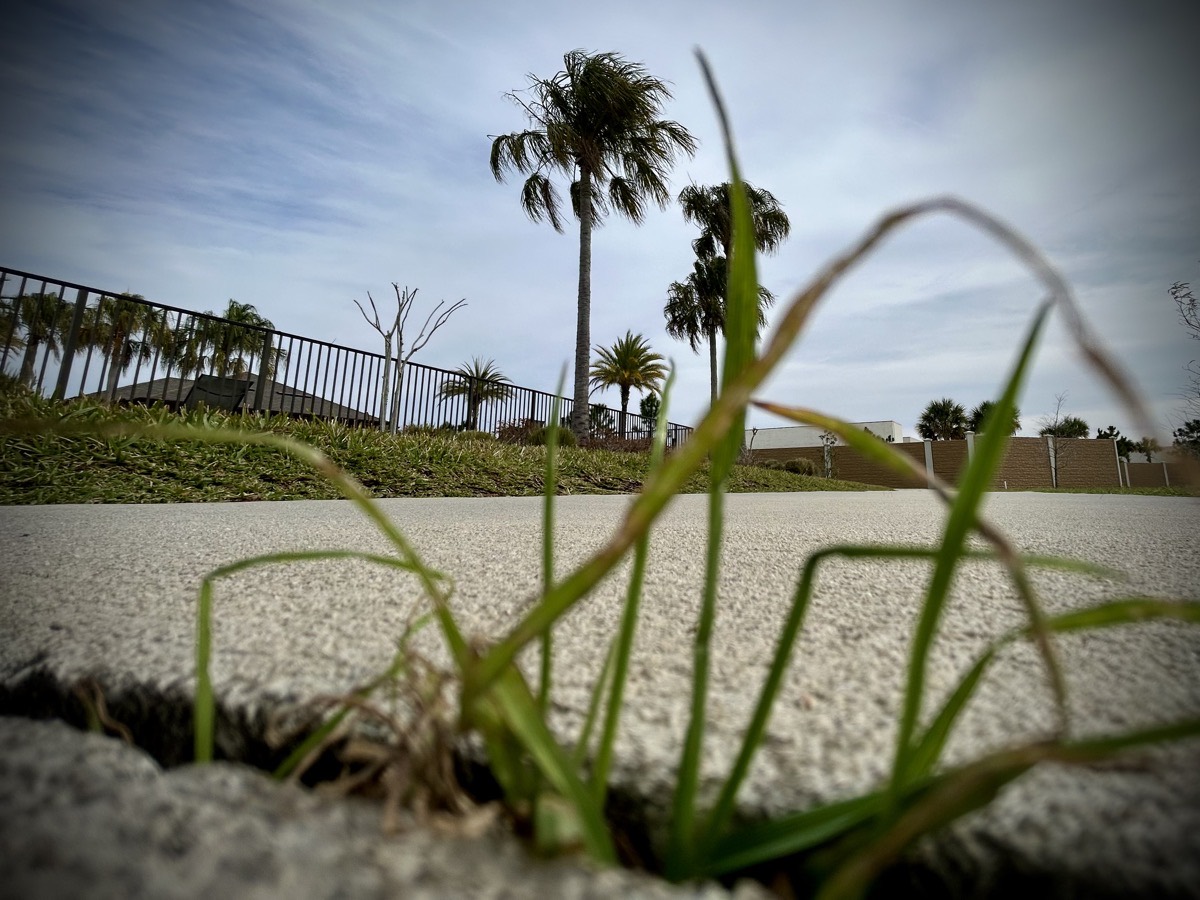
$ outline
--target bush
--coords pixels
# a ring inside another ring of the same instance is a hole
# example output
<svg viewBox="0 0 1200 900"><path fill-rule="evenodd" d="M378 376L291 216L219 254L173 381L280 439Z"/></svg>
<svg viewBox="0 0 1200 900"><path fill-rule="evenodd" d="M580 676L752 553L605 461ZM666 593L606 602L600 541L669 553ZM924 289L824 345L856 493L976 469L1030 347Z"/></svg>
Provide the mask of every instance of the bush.
<svg viewBox="0 0 1200 900"><path fill-rule="evenodd" d="M581 442L580 446L586 449L594 449L621 452L649 452L652 442L650 438L643 437L622 439L619 435L611 434L595 435L586 438Z"/></svg>
<svg viewBox="0 0 1200 900"><path fill-rule="evenodd" d="M559 427L554 429L557 434L557 439L559 447L569 447L573 448L577 446L578 442L573 432L565 428ZM540 446L544 446L550 433L550 429L546 426L540 426L530 433L529 443Z"/></svg>
<svg viewBox="0 0 1200 900"><path fill-rule="evenodd" d="M495 441L497 436L489 432L474 430L465 430L457 433L455 437L460 440L483 441Z"/></svg>
<svg viewBox="0 0 1200 900"><path fill-rule="evenodd" d="M814 477L824 473L819 472L817 464L813 460L805 458L795 458L787 461L783 464L783 468L787 471L795 474Z"/></svg>
<svg viewBox="0 0 1200 900"><path fill-rule="evenodd" d="M544 427L535 419L526 419L518 421L502 423L497 429L497 437L501 442L516 444L532 444L532 436L538 430Z"/></svg>
<svg viewBox="0 0 1200 900"><path fill-rule="evenodd" d="M781 460L775 459L768 459L758 464L760 468L772 470L784 470L784 464Z"/></svg>

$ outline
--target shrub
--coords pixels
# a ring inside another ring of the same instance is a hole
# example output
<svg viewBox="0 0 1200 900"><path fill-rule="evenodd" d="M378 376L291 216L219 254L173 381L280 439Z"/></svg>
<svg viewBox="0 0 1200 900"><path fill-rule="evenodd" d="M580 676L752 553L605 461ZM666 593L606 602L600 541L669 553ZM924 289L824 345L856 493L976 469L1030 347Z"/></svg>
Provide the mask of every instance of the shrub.
<svg viewBox="0 0 1200 900"><path fill-rule="evenodd" d="M784 470L784 464L781 460L775 459L768 459L758 464L760 468L763 468L771 470Z"/></svg>
<svg viewBox="0 0 1200 900"><path fill-rule="evenodd" d="M535 418L503 423L498 427L497 436L500 441L515 444L533 444L532 437L535 432L544 427Z"/></svg>
<svg viewBox="0 0 1200 900"><path fill-rule="evenodd" d="M606 435L593 435L584 439L579 446L586 449L595 449L622 452L636 452L649 453L651 444L651 439L645 437L629 438L622 438L614 433Z"/></svg>
<svg viewBox="0 0 1200 900"><path fill-rule="evenodd" d="M817 476L824 473L820 472L817 465L813 460L805 458L794 458L784 462L783 467L785 470L794 474L809 476Z"/></svg>
<svg viewBox="0 0 1200 900"><path fill-rule="evenodd" d="M578 442L574 433L568 429L560 427L554 429L557 435L557 439L559 447L576 447ZM546 426L540 426L532 432L529 439L529 443L541 446L545 445L551 429Z"/></svg>

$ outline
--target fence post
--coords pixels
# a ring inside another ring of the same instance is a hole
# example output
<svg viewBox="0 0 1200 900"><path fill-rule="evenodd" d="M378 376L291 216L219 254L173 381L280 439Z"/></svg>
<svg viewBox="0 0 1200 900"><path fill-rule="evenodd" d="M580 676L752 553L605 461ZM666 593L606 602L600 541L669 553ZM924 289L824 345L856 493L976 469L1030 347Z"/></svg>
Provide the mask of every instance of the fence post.
<svg viewBox="0 0 1200 900"><path fill-rule="evenodd" d="M935 475L932 448L932 441L929 439L924 439L924 452L927 475L931 476Z"/></svg>
<svg viewBox="0 0 1200 900"><path fill-rule="evenodd" d="M1051 474L1052 488L1058 488L1057 480L1058 476L1056 438L1048 434L1046 438L1047 442L1048 454Z"/></svg>
<svg viewBox="0 0 1200 900"><path fill-rule="evenodd" d="M965 436L967 451L967 460L969 465L974 455L975 434L973 431L966 431Z"/></svg>
<svg viewBox="0 0 1200 900"><path fill-rule="evenodd" d="M82 325L88 294L87 290L80 288L77 292L77 299L71 324L62 349L62 361L52 399L57 400L65 400L65 393L70 375L79 335Z"/></svg>
<svg viewBox="0 0 1200 900"><path fill-rule="evenodd" d="M1117 450L1117 444L1116 440L1112 440L1117 468L1118 482L1118 487L1128 487L1129 485L1123 481L1122 474L1121 459Z"/></svg>
<svg viewBox="0 0 1200 900"><path fill-rule="evenodd" d="M1167 468L1167 464L1165 461L1162 463L1164 482L1164 486L1168 487L1170 486L1169 473Z"/></svg>
<svg viewBox="0 0 1200 900"><path fill-rule="evenodd" d="M273 352L274 332L268 331L264 339L258 374L252 403L254 411L262 411L266 380L269 376L271 356Z"/></svg>

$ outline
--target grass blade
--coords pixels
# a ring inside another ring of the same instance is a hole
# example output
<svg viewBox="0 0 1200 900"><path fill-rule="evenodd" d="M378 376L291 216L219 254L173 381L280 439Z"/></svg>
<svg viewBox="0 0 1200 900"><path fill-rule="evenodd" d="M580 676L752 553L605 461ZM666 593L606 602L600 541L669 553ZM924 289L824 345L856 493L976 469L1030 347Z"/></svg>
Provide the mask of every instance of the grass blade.
<svg viewBox="0 0 1200 900"><path fill-rule="evenodd" d="M546 429L546 466L543 497L542 552L542 581L543 595L551 590L554 580L553 550L554 542L554 515L557 486L557 454L558 448L560 401L566 378L566 368L564 364L551 406L550 426ZM542 633L541 646L541 665L538 704L543 716L548 712L551 687L553 656L552 631L548 628Z"/></svg>
<svg viewBox="0 0 1200 900"><path fill-rule="evenodd" d="M416 565L410 561L369 553L339 550L327 551L303 551L274 553L247 558L218 568L208 573L202 580L197 607L196 670L196 686L193 715L194 745L194 758L196 763L207 763L213 759L215 739L215 703L211 680L213 583L218 579L249 569L269 565L307 561L356 559L420 574ZM442 576L429 570L429 574L438 577Z"/></svg>
<svg viewBox="0 0 1200 900"><path fill-rule="evenodd" d="M959 489L946 521L936 563L912 642L890 786L891 807L894 811L904 784L910 776L909 761L914 733L921 710L928 657L947 598L955 570L962 556L967 536L979 519L977 510L1001 460L1005 444L1003 437L981 442L959 485ZM1039 311L996 408L997 421L1008 421L1039 334L1050 307L1045 303ZM1015 554L1005 554L1005 561L1018 584L1028 591L1027 606L1030 610L1032 623L1039 631L1046 661L1056 687L1061 710L1064 698L1060 671L1046 636L1041 614Z"/></svg>
<svg viewBox="0 0 1200 900"><path fill-rule="evenodd" d="M869 884L916 839L993 800L1002 788L1038 763L1049 761L1070 764L1090 764L1129 748L1200 736L1200 718L1181 721L1109 737L1070 742L1040 742L994 753L934 780L932 787L919 799L906 808L887 831L844 862L823 886L818 896L823 898L860 897Z"/></svg>
<svg viewBox="0 0 1200 900"><path fill-rule="evenodd" d="M705 728L710 645L716 615L717 589L723 528L725 486L744 439L745 402L732 409L730 425L713 445L710 473L708 529L704 591L693 647L692 701L689 722L678 770L665 869L668 878L678 877L689 869L694 835L695 801ZM738 167L728 120L715 81L703 55L698 57L719 118L730 171L730 200L732 219L732 247L727 272L726 297L726 343L722 379L722 391L736 383L753 360L758 306L758 285L755 267L755 235L748 202Z"/></svg>
<svg viewBox="0 0 1200 900"><path fill-rule="evenodd" d="M567 754L561 749L549 731L537 707L536 703L516 668L511 668L489 691L485 702L494 703L516 738L532 758L543 778L566 799L577 816L582 838L589 854L600 863L615 864L616 856L602 812L583 782L576 773Z"/></svg>
<svg viewBox="0 0 1200 900"><path fill-rule="evenodd" d="M606 800L609 774L623 702L623 697L638 619L649 544L649 530L640 536L635 546L634 563L614 652L610 656L615 662L610 694L607 704L604 726L593 772L593 789L598 806L603 810ZM667 416L675 375L673 366L665 383L656 421L649 471L653 473L662 466L665 455Z"/></svg>

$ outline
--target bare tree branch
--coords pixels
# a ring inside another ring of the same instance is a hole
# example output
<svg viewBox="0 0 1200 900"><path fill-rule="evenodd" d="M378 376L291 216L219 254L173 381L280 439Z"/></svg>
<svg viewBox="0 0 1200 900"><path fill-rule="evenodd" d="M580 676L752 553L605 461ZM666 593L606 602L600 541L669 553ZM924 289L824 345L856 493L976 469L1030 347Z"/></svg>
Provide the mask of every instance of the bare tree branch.
<svg viewBox="0 0 1200 900"><path fill-rule="evenodd" d="M405 365L425 346L436 331L459 309L467 305L463 299L442 311L445 301L440 301L427 318L416 338L406 353L404 333L418 289L401 288L398 283L392 282L398 307L390 328L383 328L377 307L369 290L367 294L375 318L368 316L362 304L353 300L367 322L384 338L384 361L381 375L379 420L381 429L394 433L398 430L400 398L403 382ZM393 361L396 365L394 391L392 369ZM393 356L393 338L397 342Z"/></svg>

